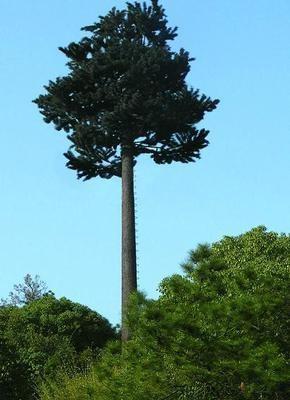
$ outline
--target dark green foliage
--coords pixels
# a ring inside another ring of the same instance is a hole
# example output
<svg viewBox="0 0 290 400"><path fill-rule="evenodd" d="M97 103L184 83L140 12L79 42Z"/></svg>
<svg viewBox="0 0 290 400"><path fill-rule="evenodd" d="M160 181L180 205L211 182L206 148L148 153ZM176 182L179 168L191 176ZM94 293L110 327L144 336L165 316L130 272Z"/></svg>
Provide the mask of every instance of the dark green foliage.
<svg viewBox="0 0 290 400"><path fill-rule="evenodd" d="M275 234L260 227L238 237L227 237L211 246L202 245L192 252L186 265L186 274L173 276L164 280L160 287L161 295L157 301L147 300L140 294L133 297L129 317L132 336L121 352L118 346L107 348L94 370L87 374L70 377L62 376L62 385L50 386L50 392L44 387L42 400L70 400L74 399L115 400L123 399L130 400L236 400L241 399L288 400L290 393L290 370L289 366L290 352L289 327L290 319L290 277L289 273L290 257L290 236ZM92 398L88 394L88 390L93 390Z"/></svg>
<svg viewBox="0 0 290 400"><path fill-rule="evenodd" d="M17 382L28 389L35 389L38 379L45 376L51 377L58 373L61 369L70 367L81 368L95 357L108 340L116 338L115 330L111 326L108 321L95 312L86 307L63 298L59 300L52 295L47 295L38 300L33 301L22 307L5 306L0 308L0 338L3 338L3 345L9 360L3 367L7 381L0 382L6 387L6 383L12 380L16 390L20 390ZM17 371L17 381L13 378Z"/></svg>
<svg viewBox="0 0 290 400"><path fill-rule="evenodd" d="M30 372L28 367L18 356L16 350L13 346L7 344L7 342L1 332L0 337L0 400L13 400L20 399L27 400L32 399L33 394L35 390L35 387L31 386L31 377Z"/></svg>
<svg viewBox="0 0 290 400"><path fill-rule="evenodd" d="M78 43L71 43L68 47L59 49L69 58L68 66L70 74L50 82L45 88L47 93L38 97L35 101L44 117L45 122L54 124L56 130L65 130L72 145L65 155L68 160L67 166L77 171L79 177L87 179L97 176L108 178L121 175L121 147L129 146L134 158L145 153L150 155L157 164L169 163L173 161L190 162L200 157L200 150L207 146L208 131L195 127L203 118L205 113L214 110L218 102L198 93L199 91L188 87L184 81L190 69L190 59L189 53L182 49L177 53L170 49L169 44L176 36L176 29L168 28L164 9L154 0L150 6L136 2L127 4L127 9L120 11L114 8L104 17L100 17L99 22L84 28L88 35Z"/></svg>

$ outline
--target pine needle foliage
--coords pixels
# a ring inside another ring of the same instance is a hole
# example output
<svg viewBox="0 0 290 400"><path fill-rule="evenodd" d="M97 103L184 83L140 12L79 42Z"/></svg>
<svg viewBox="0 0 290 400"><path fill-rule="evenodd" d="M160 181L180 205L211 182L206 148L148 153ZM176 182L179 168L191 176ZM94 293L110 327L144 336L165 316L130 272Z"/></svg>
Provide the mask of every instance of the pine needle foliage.
<svg viewBox="0 0 290 400"><path fill-rule="evenodd" d="M177 35L177 28L170 28L163 8L157 0L152 0L150 5L138 2L128 3L126 9L120 10L113 8L106 16L100 17L98 22L81 29L87 34L80 42L59 48L68 59L69 74L52 81L45 87L46 93L34 100L43 116L46 123L53 123L56 129L66 131L71 145L65 155L68 167L77 171L78 177L86 180L95 177L110 178L114 176L121 176L121 149L128 147L136 160L137 155L148 154L158 164L165 164L173 161L187 163L200 158L200 151L208 145L208 130L198 129L197 125L203 118L206 112L210 112L216 108L219 100L214 100L187 85L185 80L190 70L190 63L193 59L183 48L178 52L172 51L169 44Z"/></svg>

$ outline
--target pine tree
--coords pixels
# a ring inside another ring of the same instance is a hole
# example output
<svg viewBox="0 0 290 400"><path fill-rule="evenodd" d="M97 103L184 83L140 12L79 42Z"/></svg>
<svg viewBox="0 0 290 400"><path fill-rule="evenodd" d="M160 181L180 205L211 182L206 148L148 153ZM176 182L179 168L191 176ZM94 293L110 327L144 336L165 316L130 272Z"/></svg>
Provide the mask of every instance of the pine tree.
<svg viewBox="0 0 290 400"><path fill-rule="evenodd" d="M45 86L46 94L39 96L34 102L38 105L46 123L53 123L56 129L66 131L71 145L65 155L68 167L77 171L77 177L86 180L96 177L109 178L115 176L122 177L122 336L125 341L128 337L125 320L128 297L137 288L136 275L136 259L133 170L137 157L142 154L147 154L158 164L167 164L173 161L187 163L200 158L200 151L208 145L207 137L208 131L204 129L198 129L196 125L202 120L206 112L210 112L216 108L219 100L213 100L187 85L185 81L192 59L184 48L177 52L172 51L169 44L177 35L177 28L168 27L164 9L157 0L151 0L151 5L141 4L139 2L127 3L127 8L120 11L114 8L96 23L82 28L88 34L81 41L60 49L68 58L69 75L60 77Z"/></svg>

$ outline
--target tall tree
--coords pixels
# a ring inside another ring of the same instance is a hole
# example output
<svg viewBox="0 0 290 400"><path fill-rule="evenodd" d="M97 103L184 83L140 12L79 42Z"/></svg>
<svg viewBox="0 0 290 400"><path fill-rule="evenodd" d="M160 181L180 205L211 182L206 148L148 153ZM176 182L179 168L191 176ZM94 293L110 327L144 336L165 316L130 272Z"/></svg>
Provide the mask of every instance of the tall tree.
<svg viewBox="0 0 290 400"><path fill-rule="evenodd" d="M114 8L96 23L83 29L88 35L79 42L60 49L68 58L69 75L60 77L45 86L46 94L39 96L35 101L44 117L45 123L53 123L56 129L67 132L71 146L64 156L69 160L66 165L77 172L78 177L87 180L94 177L109 178L115 176L122 177L122 336L125 341L128 337L125 318L129 294L137 289L136 274L136 257L133 170L138 155L147 154L158 164L164 164L176 161L185 163L192 162L199 158L201 149L208 145L206 129L197 129L197 125L203 118L205 113L214 110L219 100L212 100L186 84L185 79L190 69L190 57L188 52L182 49L178 52L172 51L169 44L177 35L177 28L169 28L164 10L157 0L152 0L149 6L138 2L128 3L126 9L120 11Z"/></svg>

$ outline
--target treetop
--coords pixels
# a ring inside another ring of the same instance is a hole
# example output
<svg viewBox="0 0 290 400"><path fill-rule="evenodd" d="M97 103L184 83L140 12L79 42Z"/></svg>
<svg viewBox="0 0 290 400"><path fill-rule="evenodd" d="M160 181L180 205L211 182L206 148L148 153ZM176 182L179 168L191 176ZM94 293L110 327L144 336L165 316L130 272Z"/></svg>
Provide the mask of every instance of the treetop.
<svg viewBox="0 0 290 400"><path fill-rule="evenodd" d="M135 158L141 154L149 154L158 165L177 161L187 163L200 158L200 151L208 145L207 135L209 131L195 127L203 118L206 112L214 111L219 100L213 100L187 85L185 80L189 72L192 59L187 51L181 49L177 52L172 51L168 43L176 37L177 28L170 28L163 7L155 0L149 6L136 2L127 4L127 8L123 10L112 9L106 16L100 17L98 23L82 28L88 34L77 43L74 42L60 49L69 60L67 64L69 69L68 75L49 82L45 87L46 93L34 100L47 123L53 123L56 129L66 131L71 145L66 154L68 168L76 170L79 178L89 179L96 176L107 178L114 176L121 176L121 151L129 150Z"/></svg>

